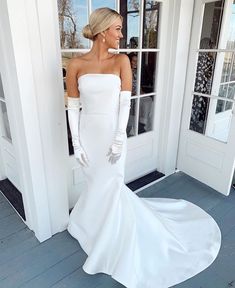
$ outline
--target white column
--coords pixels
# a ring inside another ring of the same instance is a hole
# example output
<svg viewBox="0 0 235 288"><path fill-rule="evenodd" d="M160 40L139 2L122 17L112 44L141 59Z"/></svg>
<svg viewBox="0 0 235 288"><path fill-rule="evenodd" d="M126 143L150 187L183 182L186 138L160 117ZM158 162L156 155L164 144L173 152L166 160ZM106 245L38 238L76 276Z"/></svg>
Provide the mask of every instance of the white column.
<svg viewBox="0 0 235 288"><path fill-rule="evenodd" d="M42 242L54 234L67 228L68 214L67 177L67 165L66 161L67 145L62 78L60 64L58 25L56 17L56 1L46 1L26 0L22 1L6 0L8 8L10 31L12 44L9 50L9 58L14 86L11 95L14 100L14 108L17 122L15 126L17 130L16 151L20 165L20 170L22 193L25 200L26 216L31 224L30 228L34 230L37 238Z"/></svg>
<svg viewBox="0 0 235 288"><path fill-rule="evenodd" d="M175 0L170 2L171 7L168 19L168 30L166 37L168 37L166 50L167 49L168 58L164 84L165 90L165 97L162 101L161 111L162 111L161 121L162 125L161 130L159 152L159 170L168 175L174 172L176 167L177 155L182 111L184 91L186 76L191 30L193 12L194 0Z"/></svg>

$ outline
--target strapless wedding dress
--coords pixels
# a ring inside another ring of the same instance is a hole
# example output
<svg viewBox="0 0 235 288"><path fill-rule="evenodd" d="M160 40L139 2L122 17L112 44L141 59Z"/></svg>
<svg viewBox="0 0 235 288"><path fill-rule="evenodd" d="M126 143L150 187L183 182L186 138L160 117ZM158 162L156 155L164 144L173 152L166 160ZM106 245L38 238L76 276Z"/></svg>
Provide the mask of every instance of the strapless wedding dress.
<svg viewBox="0 0 235 288"><path fill-rule="evenodd" d="M83 266L84 271L90 274L102 272L108 274L128 288L166 288L181 282L193 276L203 270L211 264L217 256L221 243L221 234L218 226L212 217L199 207L187 201L183 200L160 198L140 198L124 184L124 167L126 155L126 140L124 147L124 151L119 161L112 165L108 160L107 155L116 130L118 116L119 96L121 81L117 75L111 74L85 74L78 79L82 111L80 117L80 134L81 144L89 158L89 167L83 168L87 189L81 192L80 196L70 215L68 230L71 235L78 240L82 248L88 256Z"/></svg>

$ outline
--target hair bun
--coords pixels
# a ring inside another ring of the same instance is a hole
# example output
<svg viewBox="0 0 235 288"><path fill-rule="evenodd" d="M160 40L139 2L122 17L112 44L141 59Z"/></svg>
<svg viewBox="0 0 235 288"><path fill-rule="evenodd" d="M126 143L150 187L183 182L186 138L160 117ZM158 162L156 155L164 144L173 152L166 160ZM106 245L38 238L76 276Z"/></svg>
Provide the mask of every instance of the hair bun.
<svg viewBox="0 0 235 288"><path fill-rule="evenodd" d="M88 24L83 28L82 32L84 37L89 39L92 40L93 40L93 34L91 28L89 24Z"/></svg>

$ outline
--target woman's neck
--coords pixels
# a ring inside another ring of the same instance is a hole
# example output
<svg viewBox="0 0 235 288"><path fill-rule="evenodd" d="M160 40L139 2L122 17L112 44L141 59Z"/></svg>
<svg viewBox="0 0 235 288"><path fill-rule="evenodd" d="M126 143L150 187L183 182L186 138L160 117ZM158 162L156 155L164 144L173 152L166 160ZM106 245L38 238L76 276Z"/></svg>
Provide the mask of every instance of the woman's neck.
<svg viewBox="0 0 235 288"><path fill-rule="evenodd" d="M104 45L106 44L99 41L95 41L94 40L93 45L89 53L89 54L97 60L97 62L102 62L104 60L108 59L110 56L110 52L109 54L107 45Z"/></svg>

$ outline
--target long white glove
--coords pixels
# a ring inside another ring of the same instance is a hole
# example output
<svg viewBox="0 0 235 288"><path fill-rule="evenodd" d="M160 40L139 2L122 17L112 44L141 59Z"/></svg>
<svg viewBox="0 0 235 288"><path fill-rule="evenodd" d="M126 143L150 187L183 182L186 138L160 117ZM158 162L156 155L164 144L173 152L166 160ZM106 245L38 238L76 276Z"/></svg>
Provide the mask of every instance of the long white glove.
<svg viewBox="0 0 235 288"><path fill-rule="evenodd" d="M80 111L80 99L77 97L67 97L68 101L67 105L68 111L68 117L69 123L72 139L72 143L73 145L75 158L79 161L82 166L88 166L88 159L85 152L80 143L79 135L79 131Z"/></svg>
<svg viewBox="0 0 235 288"><path fill-rule="evenodd" d="M107 156L109 156L109 161L112 164L116 163L116 162L121 156L123 145L126 135L126 129L129 117L131 97L131 91L122 91L120 92L119 101L119 112L117 130L114 139L113 143L110 148L108 153Z"/></svg>

